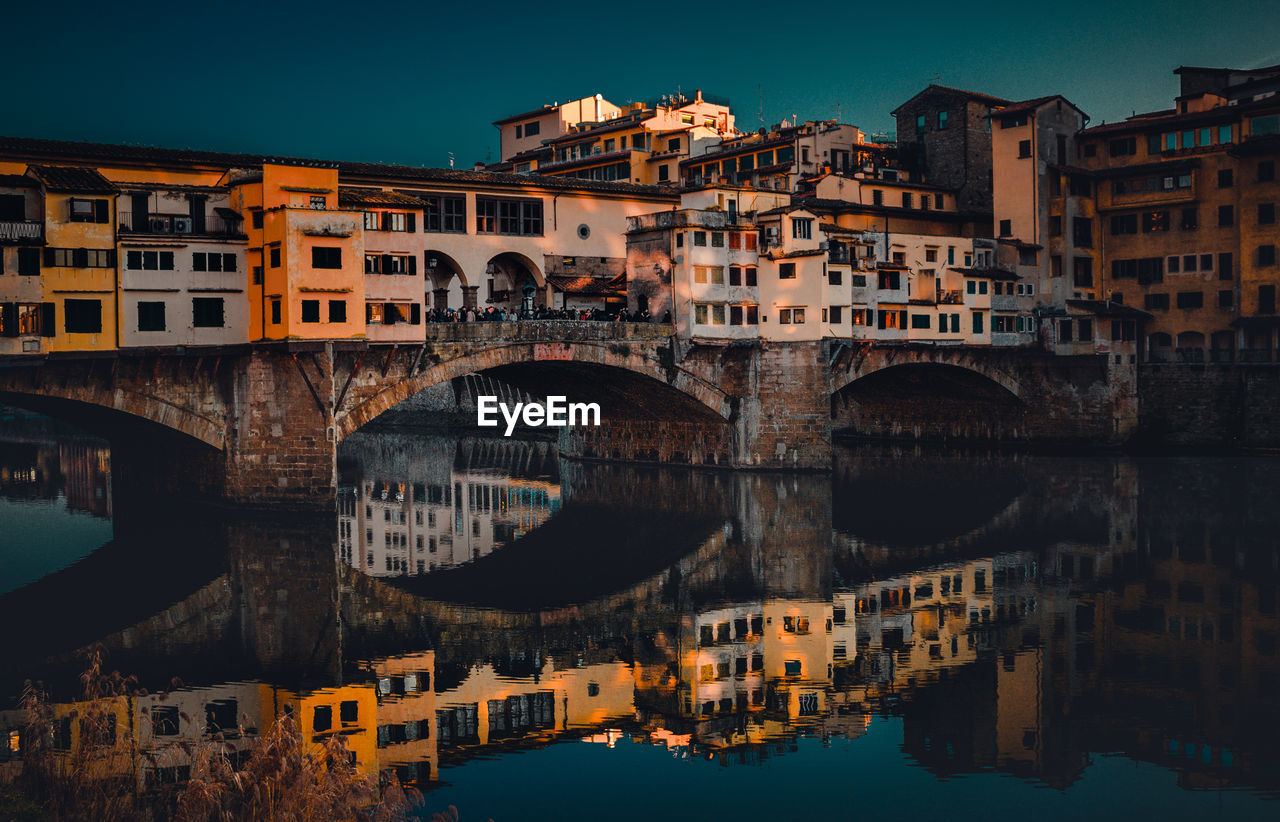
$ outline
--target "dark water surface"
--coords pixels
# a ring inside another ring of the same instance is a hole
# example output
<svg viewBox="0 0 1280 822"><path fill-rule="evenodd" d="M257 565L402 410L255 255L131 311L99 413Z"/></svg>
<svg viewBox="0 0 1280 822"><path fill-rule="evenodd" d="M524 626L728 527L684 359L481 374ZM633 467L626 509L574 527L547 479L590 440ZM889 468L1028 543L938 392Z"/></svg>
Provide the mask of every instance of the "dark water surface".
<svg viewBox="0 0 1280 822"><path fill-rule="evenodd" d="M583 464L560 459L553 443L364 432L342 444L337 515L253 517L179 509L131 493L103 444L25 419L0 424L0 693L15 698L25 676L43 677L59 701L73 699L85 645L104 643L112 665L157 691L181 685L166 701L191 722L140 721L153 696L135 699L132 732L146 751L201 737L210 725L260 727L286 704L298 707L309 739L340 732L368 771L391 769L426 792L428 811L456 804L465 819L1071 819L1139 814L1160 819L1274 819L1280 811L1280 672L1277 606L1280 460L1079 458L883 447L841 448L832 476L690 471ZM15 728L12 698L0 718ZM144 768L142 783L167 776ZM165 760L181 778L181 757Z"/></svg>

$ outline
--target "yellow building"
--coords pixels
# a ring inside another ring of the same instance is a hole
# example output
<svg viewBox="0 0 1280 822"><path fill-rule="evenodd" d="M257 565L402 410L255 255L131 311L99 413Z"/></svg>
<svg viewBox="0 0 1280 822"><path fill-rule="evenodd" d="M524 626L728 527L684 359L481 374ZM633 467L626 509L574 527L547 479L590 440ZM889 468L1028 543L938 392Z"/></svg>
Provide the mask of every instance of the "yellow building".
<svg viewBox="0 0 1280 822"><path fill-rule="evenodd" d="M377 696L374 684L357 684L306 691L295 691L264 684L261 702L263 711L262 726L266 727L287 710L295 717L305 744L319 747L335 735L342 735L347 749L353 756L353 763L360 770L369 774L377 773L379 763L376 734L378 709Z"/></svg>
<svg viewBox="0 0 1280 822"><path fill-rule="evenodd" d="M116 198L119 188L95 169L82 167L31 165L27 173L39 182L43 194L45 238L41 264L42 300L46 305L42 319L42 334L48 337L46 350L105 350L117 347L116 300L117 278L115 240ZM47 326L52 323L52 336Z"/></svg>

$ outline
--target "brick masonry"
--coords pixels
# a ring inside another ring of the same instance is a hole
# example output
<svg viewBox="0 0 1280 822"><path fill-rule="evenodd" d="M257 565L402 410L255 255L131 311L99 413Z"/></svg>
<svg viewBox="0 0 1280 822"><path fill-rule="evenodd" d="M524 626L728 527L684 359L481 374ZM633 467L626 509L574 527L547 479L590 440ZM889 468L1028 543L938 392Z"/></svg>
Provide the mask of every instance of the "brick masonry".
<svg viewBox="0 0 1280 822"><path fill-rule="evenodd" d="M1140 433L1137 444L1159 449L1268 449L1280 447L1280 366L1269 364L1152 364L1142 366L1138 373Z"/></svg>

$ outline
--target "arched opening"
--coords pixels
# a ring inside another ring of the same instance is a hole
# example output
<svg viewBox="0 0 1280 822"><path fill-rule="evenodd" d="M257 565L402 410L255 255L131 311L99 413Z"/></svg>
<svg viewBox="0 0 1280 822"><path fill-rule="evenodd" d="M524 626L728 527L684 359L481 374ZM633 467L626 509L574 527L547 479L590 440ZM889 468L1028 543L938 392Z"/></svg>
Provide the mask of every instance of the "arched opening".
<svg viewBox="0 0 1280 822"><path fill-rule="evenodd" d="M467 277L461 266L450 256L442 252L428 249L424 255L427 288L426 303L428 310L435 311L461 307L463 303L465 289L468 285Z"/></svg>
<svg viewBox="0 0 1280 822"><path fill-rule="evenodd" d="M1173 339L1168 333L1158 332L1148 335L1147 354L1147 362L1160 363L1171 362L1173 358Z"/></svg>
<svg viewBox="0 0 1280 822"><path fill-rule="evenodd" d="M1178 362L1201 363L1205 361L1205 337L1203 333L1195 331L1185 331L1178 334L1176 349L1176 358Z"/></svg>
<svg viewBox="0 0 1280 822"><path fill-rule="evenodd" d="M1212 332L1210 355L1213 362L1225 363L1234 361L1235 347L1235 332L1230 330Z"/></svg>
<svg viewBox="0 0 1280 822"><path fill-rule="evenodd" d="M1011 387L1003 384L995 378L961 366L933 363L909 363L889 366L860 377L832 395L831 408L834 432L840 436L940 440L957 439L976 440L1021 438L1026 407Z"/></svg>
<svg viewBox="0 0 1280 822"><path fill-rule="evenodd" d="M481 307L501 308L511 312L520 312L523 317L535 309L548 306L547 282L539 267L530 258L515 252L503 252L491 258L486 266L483 291L478 295L478 302Z"/></svg>

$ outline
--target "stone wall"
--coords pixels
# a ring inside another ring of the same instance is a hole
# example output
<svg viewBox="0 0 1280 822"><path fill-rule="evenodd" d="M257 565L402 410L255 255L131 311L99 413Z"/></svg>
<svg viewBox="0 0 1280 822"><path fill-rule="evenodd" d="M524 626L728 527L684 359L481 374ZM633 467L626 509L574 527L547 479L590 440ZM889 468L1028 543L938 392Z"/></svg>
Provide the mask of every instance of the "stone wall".
<svg viewBox="0 0 1280 822"><path fill-rule="evenodd" d="M1280 367L1270 364L1147 364L1139 368L1138 378L1140 430L1135 444L1155 448L1198 448L1219 449L1280 447Z"/></svg>

